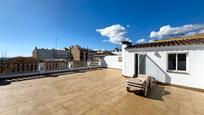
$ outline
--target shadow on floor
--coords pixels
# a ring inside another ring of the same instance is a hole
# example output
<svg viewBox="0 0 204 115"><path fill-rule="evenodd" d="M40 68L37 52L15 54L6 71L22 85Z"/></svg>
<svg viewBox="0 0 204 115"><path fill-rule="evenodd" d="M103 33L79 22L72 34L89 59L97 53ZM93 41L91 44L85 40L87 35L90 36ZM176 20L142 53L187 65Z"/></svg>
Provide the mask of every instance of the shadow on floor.
<svg viewBox="0 0 204 115"><path fill-rule="evenodd" d="M71 74L80 73L84 73L90 71L99 70L103 70L100 68L94 68L92 69L77 70L75 70L66 72L62 72L50 74L40 75L33 76L19 77L11 78L7 78L0 80L0 86L8 85L12 83L10 82L17 82L19 81L30 80L43 78L52 77L58 77L62 75Z"/></svg>
<svg viewBox="0 0 204 115"><path fill-rule="evenodd" d="M91 68L89 69L75 70L70 71L66 72L61 72L52 74L48 74L45 76L50 77L57 77L63 75L69 74L82 73L93 71L98 70L102 70L102 68Z"/></svg>
<svg viewBox="0 0 204 115"><path fill-rule="evenodd" d="M148 90L148 94L147 94L146 98L154 100L164 101L163 97L170 94L170 92L166 91L164 86L156 85L151 88L153 89ZM133 92L137 95L144 96L144 92Z"/></svg>
<svg viewBox="0 0 204 115"><path fill-rule="evenodd" d="M38 79L42 78L46 78L48 76L29 76L25 77L21 77L11 78L5 79L10 82L15 82L29 80Z"/></svg>
<svg viewBox="0 0 204 115"><path fill-rule="evenodd" d="M5 86L11 84L11 82L6 80L0 80L0 86Z"/></svg>
<svg viewBox="0 0 204 115"><path fill-rule="evenodd" d="M156 100L164 101L163 97L170 94L170 92L166 91L164 86L156 85L152 88L152 89L148 91L148 93L147 98L151 99Z"/></svg>
<svg viewBox="0 0 204 115"><path fill-rule="evenodd" d="M47 77L57 77L62 75L66 75L66 74L84 73L86 72L89 71L89 70L73 70L73 71L69 71L69 72L59 72L60 73L48 74L46 75ZM91 71L91 70L90 70Z"/></svg>

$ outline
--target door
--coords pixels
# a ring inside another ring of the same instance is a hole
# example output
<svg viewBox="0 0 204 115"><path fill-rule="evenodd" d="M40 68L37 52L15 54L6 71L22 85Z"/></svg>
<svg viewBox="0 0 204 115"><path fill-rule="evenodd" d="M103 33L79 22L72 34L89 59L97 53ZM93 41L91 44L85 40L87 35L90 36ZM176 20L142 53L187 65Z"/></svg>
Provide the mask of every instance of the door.
<svg viewBox="0 0 204 115"><path fill-rule="evenodd" d="M146 55L139 55L139 74L146 74Z"/></svg>
<svg viewBox="0 0 204 115"><path fill-rule="evenodd" d="M138 76L138 54L135 54L135 76Z"/></svg>

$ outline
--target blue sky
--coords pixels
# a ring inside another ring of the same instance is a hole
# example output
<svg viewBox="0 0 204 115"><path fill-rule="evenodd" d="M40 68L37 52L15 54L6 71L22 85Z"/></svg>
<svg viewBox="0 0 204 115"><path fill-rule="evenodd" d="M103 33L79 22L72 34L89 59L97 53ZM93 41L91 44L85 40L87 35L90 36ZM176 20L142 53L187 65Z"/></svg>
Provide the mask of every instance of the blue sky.
<svg viewBox="0 0 204 115"><path fill-rule="evenodd" d="M171 26L164 29L174 33L183 28L185 29L184 25L191 25L190 27L194 28L195 26L204 24L204 14L203 16L204 8L204 1L200 0L179 0L181 1L175 0L124 0L0 0L0 53L7 52L7 56L32 56L32 49L36 46L42 48L54 48L56 39L58 37L58 47L61 48L68 46L77 44L86 47L97 49L112 49L121 46L110 42L110 36L106 34L102 35L102 31L95 31L98 29L103 29L117 24L124 29L122 36L133 42L136 42L141 39L146 39L144 41L150 40L150 33L153 31L157 32L156 37L161 37L159 30L162 26L170 25ZM203 29L202 25L196 29ZM118 35L114 36L117 40Z"/></svg>

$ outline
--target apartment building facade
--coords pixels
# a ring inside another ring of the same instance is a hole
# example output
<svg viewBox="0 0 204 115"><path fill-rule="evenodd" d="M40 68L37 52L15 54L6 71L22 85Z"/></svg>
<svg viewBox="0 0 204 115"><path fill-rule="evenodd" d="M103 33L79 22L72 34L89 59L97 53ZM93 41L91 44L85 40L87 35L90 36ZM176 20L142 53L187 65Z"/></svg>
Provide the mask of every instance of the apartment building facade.
<svg viewBox="0 0 204 115"><path fill-rule="evenodd" d="M74 45L76 46L70 46L69 49L71 53L72 60L75 61L89 61L93 60L94 56L97 52L87 48L83 48L78 45Z"/></svg>
<svg viewBox="0 0 204 115"><path fill-rule="evenodd" d="M45 48L38 49L36 46L32 53L32 56L38 60L54 59L61 59L70 60L71 58L71 53L69 49L43 49Z"/></svg>

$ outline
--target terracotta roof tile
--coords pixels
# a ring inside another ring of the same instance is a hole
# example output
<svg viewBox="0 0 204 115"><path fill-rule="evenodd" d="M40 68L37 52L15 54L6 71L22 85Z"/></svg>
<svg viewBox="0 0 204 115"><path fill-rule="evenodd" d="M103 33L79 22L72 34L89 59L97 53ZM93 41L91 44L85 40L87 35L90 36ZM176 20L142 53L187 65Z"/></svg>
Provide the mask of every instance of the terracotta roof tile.
<svg viewBox="0 0 204 115"><path fill-rule="evenodd" d="M198 37L192 38L194 37L184 39L184 38L177 39L163 40L159 41L159 40L155 42L149 43L138 44L132 45L128 47L127 48L127 49L132 48L145 48L158 47L173 46L187 45L191 45L204 44L204 36L202 37Z"/></svg>

